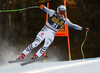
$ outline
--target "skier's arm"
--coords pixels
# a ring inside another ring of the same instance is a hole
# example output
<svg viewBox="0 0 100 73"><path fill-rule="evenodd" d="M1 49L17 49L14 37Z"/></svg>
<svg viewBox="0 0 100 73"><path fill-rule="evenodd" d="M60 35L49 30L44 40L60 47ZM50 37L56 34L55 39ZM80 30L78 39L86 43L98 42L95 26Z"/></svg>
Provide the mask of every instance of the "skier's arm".
<svg viewBox="0 0 100 73"><path fill-rule="evenodd" d="M50 9L49 9L45 6L44 5L40 5L40 9L44 11L50 15L54 14L56 12L54 10Z"/></svg>
<svg viewBox="0 0 100 73"><path fill-rule="evenodd" d="M65 24L66 24L71 27L77 30L82 30L82 27L76 24L73 24L67 17L65 20Z"/></svg>
<svg viewBox="0 0 100 73"><path fill-rule="evenodd" d="M82 27L76 24L73 24L67 17L65 20L65 24L66 24L71 27L77 30L80 30L88 32L89 30L89 28L87 27Z"/></svg>

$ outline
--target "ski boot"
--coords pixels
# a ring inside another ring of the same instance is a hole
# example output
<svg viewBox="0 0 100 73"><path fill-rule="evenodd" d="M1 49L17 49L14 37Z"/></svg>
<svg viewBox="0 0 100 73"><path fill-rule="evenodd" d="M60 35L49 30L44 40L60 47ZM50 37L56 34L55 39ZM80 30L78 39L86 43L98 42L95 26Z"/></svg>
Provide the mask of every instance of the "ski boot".
<svg viewBox="0 0 100 73"><path fill-rule="evenodd" d="M24 58L26 55L22 53L16 60L24 59Z"/></svg>
<svg viewBox="0 0 100 73"><path fill-rule="evenodd" d="M38 58L37 54L36 54L30 59L34 60Z"/></svg>
<svg viewBox="0 0 100 73"><path fill-rule="evenodd" d="M30 59L34 60L38 58L37 54L36 54ZM47 54L45 57L44 55L44 59L47 59L48 58Z"/></svg>

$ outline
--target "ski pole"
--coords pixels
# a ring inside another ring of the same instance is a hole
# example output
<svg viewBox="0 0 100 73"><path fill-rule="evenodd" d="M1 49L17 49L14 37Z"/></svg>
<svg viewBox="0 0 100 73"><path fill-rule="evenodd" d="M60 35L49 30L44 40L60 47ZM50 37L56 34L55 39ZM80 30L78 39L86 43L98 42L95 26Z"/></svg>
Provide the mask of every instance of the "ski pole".
<svg viewBox="0 0 100 73"><path fill-rule="evenodd" d="M34 6L25 8L20 9L10 10L0 10L0 12L12 12L17 11L21 11L33 8L40 8L40 6Z"/></svg>
<svg viewBox="0 0 100 73"><path fill-rule="evenodd" d="M87 38L87 35L88 31L86 31L86 35L84 40L81 46L81 51L83 58L84 61L85 59L83 51L83 46Z"/></svg>

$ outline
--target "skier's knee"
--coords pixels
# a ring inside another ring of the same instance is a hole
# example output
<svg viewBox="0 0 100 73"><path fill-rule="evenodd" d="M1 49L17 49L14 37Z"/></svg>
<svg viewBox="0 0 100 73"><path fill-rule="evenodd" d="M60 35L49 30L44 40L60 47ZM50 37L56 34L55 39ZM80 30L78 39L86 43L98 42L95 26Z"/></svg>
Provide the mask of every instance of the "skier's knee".
<svg viewBox="0 0 100 73"><path fill-rule="evenodd" d="M53 42L50 38L49 40L46 40L44 45L45 47L49 47L49 45Z"/></svg>
<svg viewBox="0 0 100 73"><path fill-rule="evenodd" d="M39 42L35 41L32 43L32 47L37 47L39 44Z"/></svg>

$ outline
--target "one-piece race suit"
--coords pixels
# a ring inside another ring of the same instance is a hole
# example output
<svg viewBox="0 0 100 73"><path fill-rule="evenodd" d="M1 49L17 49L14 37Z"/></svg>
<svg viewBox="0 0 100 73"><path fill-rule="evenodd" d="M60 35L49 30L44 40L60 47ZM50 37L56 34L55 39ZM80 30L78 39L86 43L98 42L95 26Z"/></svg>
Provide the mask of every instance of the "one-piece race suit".
<svg viewBox="0 0 100 73"><path fill-rule="evenodd" d="M60 28L62 26L65 24L66 24L71 27L77 30L81 30L83 28L81 26L74 24L71 22L70 22L68 18L64 18L63 16L63 18L59 18L58 14L53 10L51 9L47 9L49 8L44 7L42 10L49 14L50 18L49 17L47 24L46 22L46 26L45 24L41 31L37 34L35 41L26 48L23 52L25 55L29 54L29 53L32 49L36 47L44 40L45 40L44 45L38 50L36 54L37 54L39 58L44 52L45 51L46 51L50 44L53 42L55 34Z"/></svg>

